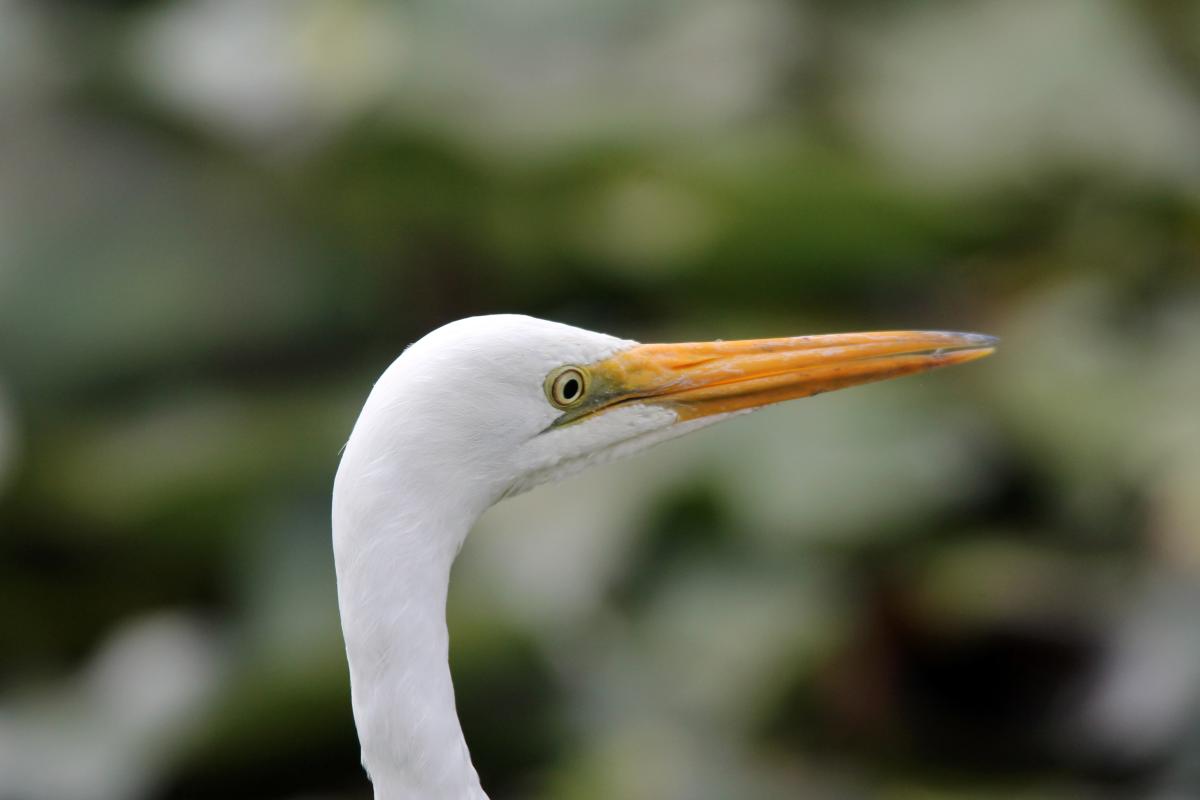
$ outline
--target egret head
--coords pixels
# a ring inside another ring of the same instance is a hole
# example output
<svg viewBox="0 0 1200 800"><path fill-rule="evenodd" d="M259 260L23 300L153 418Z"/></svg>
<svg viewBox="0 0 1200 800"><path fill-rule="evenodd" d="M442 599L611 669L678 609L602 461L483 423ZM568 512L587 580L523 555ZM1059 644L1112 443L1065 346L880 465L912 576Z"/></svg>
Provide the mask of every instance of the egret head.
<svg viewBox="0 0 1200 800"><path fill-rule="evenodd" d="M352 698L366 765L381 796L485 798L467 752L454 707L444 610L452 563L476 517L500 498L627 454L735 414L785 400L974 359L990 353L995 340L972 333L894 332L723 342L648 345L523 316L503 315L462 319L434 331L410 347L385 372L370 395L348 443L334 484L333 537L342 623L351 671Z"/></svg>
<svg viewBox="0 0 1200 800"><path fill-rule="evenodd" d="M705 425L776 402L971 360L991 353L996 340L977 334L908 331L675 344L642 344L557 323L516 315L495 315L458 320L432 332L406 350L381 377L356 428L351 447L363 427L396 458L408 460L433 481L469 482L483 504L631 453Z"/></svg>

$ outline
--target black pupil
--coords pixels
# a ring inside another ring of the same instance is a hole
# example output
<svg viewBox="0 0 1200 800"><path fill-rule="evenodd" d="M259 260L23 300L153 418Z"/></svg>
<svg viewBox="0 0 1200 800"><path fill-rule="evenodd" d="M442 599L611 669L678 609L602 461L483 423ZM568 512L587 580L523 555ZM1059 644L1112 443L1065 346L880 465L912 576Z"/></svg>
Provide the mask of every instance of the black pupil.
<svg viewBox="0 0 1200 800"><path fill-rule="evenodd" d="M563 385L562 393L565 400L569 400L574 399L577 395L579 391L579 381L575 378L571 377Z"/></svg>

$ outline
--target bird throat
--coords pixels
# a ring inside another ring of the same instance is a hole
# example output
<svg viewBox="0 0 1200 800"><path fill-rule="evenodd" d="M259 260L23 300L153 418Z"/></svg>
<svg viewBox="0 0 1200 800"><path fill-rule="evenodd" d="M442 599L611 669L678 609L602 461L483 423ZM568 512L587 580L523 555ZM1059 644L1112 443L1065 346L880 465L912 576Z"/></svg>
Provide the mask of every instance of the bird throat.
<svg viewBox="0 0 1200 800"><path fill-rule="evenodd" d="M458 718L448 660L448 634L445 610L451 565L477 514L463 507L450 518L419 519L410 511L421 504L405 504L391 483L392 491L366 494L360 482L348 494L335 485L334 546L341 619L350 672L352 703L361 745L363 763L374 785L376 800L487 800L471 761Z"/></svg>

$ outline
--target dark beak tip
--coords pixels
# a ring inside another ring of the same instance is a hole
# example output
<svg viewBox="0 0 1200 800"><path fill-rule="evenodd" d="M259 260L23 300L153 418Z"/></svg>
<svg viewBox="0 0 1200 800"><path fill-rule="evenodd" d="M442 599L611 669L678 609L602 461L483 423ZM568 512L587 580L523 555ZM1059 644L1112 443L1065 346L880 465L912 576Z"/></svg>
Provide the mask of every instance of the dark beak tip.
<svg viewBox="0 0 1200 800"><path fill-rule="evenodd" d="M1000 338L992 335L972 332L955 332L948 334L955 338L960 342L960 346L972 348L996 348L1000 343Z"/></svg>

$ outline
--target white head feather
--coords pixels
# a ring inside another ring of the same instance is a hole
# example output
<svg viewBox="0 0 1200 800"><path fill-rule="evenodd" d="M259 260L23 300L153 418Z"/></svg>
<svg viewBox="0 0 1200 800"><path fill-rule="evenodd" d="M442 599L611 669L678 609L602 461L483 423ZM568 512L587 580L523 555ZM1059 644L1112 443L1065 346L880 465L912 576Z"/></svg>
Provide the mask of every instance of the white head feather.
<svg viewBox="0 0 1200 800"><path fill-rule="evenodd" d="M444 607L450 567L474 520L499 499L641 449L719 418L714 416L677 426L676 412L660 406L630 404L581 423L551 428L561 411L550 404L542 387L547 374L562 365L596 363L638 343L517 314L468 318L443 326L409 347L382 375L369 397L346 446L334 486L333 532L342 622L350 666L354 712L362 743L364 764L376 785L376 798L483 798L457 722L448 667Z"/></svg>

